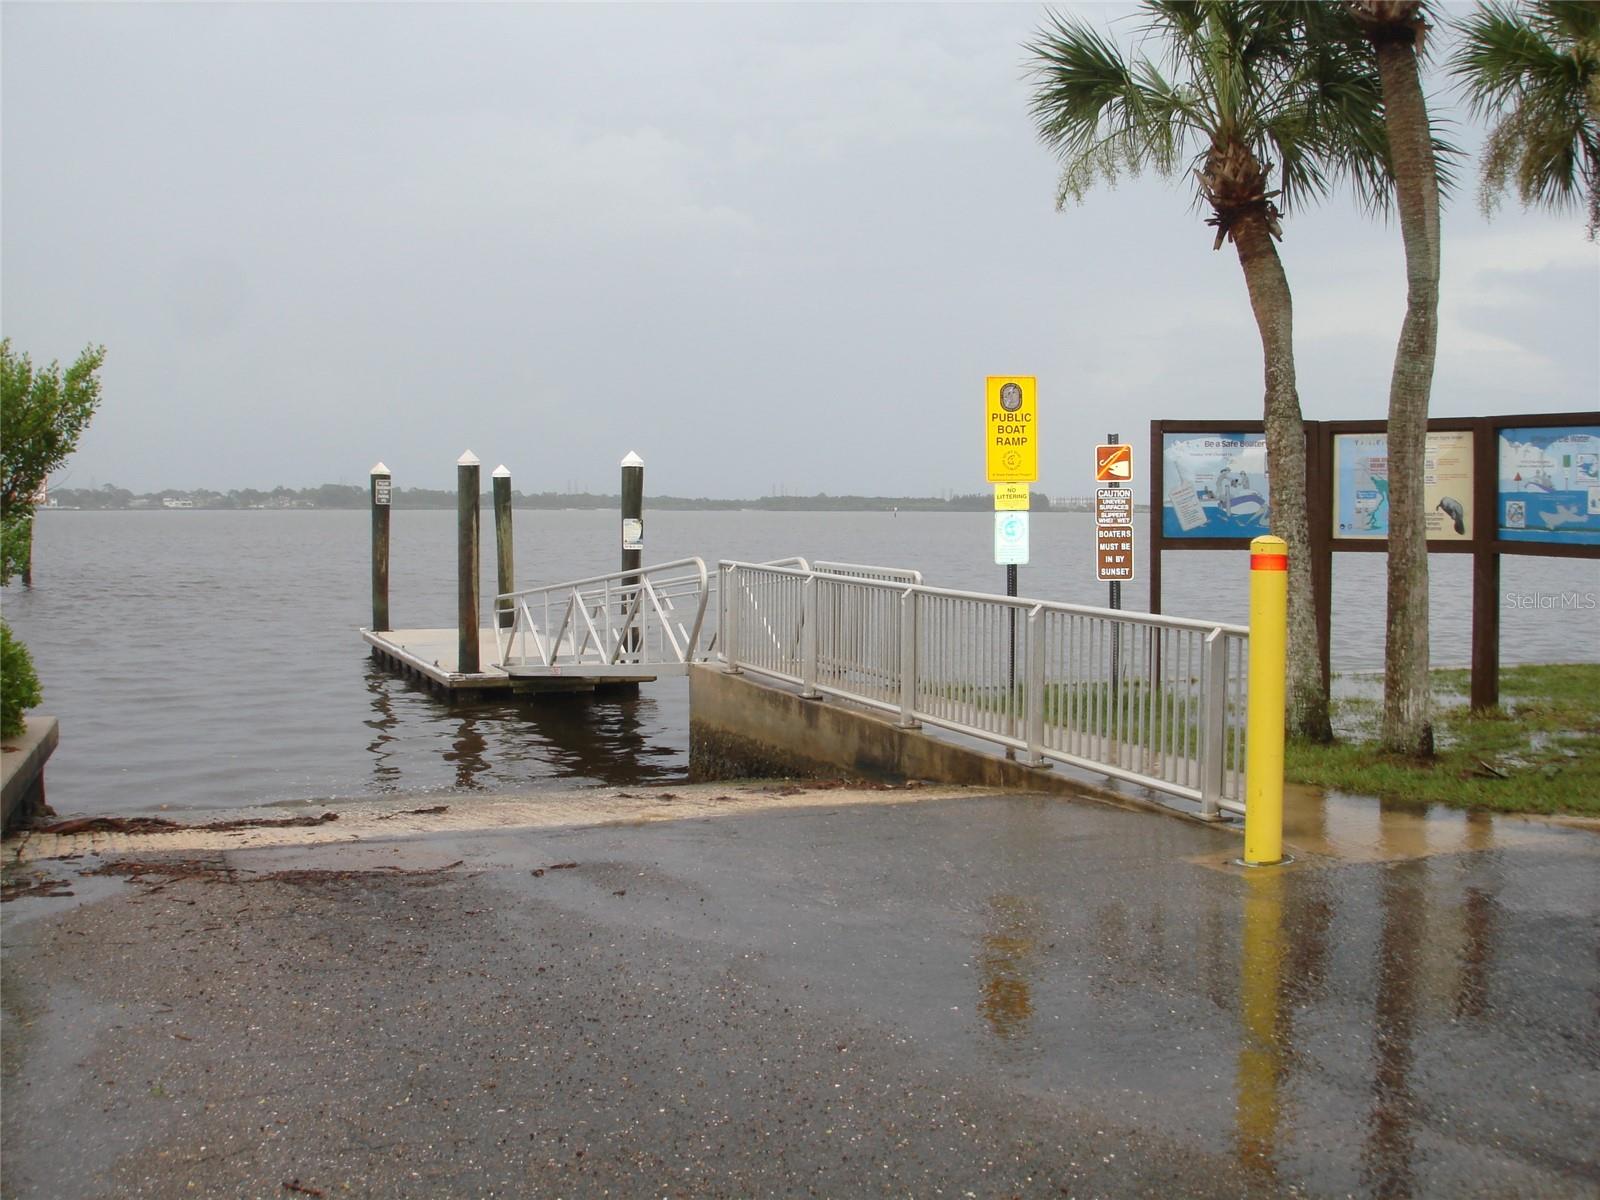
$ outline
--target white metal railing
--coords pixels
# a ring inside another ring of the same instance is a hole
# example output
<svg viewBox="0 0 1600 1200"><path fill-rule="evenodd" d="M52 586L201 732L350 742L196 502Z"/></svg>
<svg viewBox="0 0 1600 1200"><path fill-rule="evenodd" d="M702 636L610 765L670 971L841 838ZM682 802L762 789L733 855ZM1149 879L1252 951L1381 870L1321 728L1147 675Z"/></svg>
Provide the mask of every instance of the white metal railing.
<svg viewBox="0 0 1600 1200"><path fill-rule="evenodd" d="M684 559L497 595L493 606L499 666L509 674L540 676L579 675L595 677L682 673L689 663L705 659L708 649L700 644L708 598L708 571L701 558Z"/></svg>
<svg viewBox="0 0 1600 1200"><path fill-rule="evenodd" d="M1195 802L1204 816L1243 811L1245 690L1248 631L1240 626L935 588L870 567L852 574L822 569L724 561L718 565L720 654L729 671L746 670L797 684L805 695L834 694L895 715L904 727L925 723L1008 747L1033 766L1057 760Z"/></svg>

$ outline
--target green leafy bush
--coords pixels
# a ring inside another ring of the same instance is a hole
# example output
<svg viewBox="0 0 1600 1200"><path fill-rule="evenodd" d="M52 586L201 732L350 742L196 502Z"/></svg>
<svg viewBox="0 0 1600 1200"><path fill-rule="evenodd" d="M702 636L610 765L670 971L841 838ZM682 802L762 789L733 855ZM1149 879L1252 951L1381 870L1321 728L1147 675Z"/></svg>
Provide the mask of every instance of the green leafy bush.
<svg viewBox="0 0 1600 1200"><path fill-rule="evenodd" d="M8 625L0 620L0 736L10 737L20 734L24 730L23 711L36 705L41 701L40 688L31 658L25 646L14 638Z"/></svg>

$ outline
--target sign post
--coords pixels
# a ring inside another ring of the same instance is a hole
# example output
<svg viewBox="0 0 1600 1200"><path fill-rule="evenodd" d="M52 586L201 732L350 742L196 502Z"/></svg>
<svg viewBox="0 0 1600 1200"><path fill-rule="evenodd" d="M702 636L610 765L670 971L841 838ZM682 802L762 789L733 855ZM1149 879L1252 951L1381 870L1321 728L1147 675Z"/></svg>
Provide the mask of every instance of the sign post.
<svg viewBox="0 0 1600 1200"><path fill-rule="evenodd" d="M1006 567L1006 596L1018 596L1018 566L1028 562L1028 530L1029 484L1037 481L1037 435L1036 376L991 376L986 378L985 449L987 481L996 486L995 562ZM1016 616L1014 608L1009 615L1007 670L1008 687L1015 697L1015 669Z"/></svg>
<svg viewBox="0 0 1600 1200"><path fill-rule="evenodd" d="M1132 492L1128 487L1133 477L1132 446L1120 444L1120 435L1114 432L1107 435L1107 442L1096 447L1095 474L1097 483L1108 485L1096 489L1097 578L1109 583L1109 608L1121 610L1121 582L1133 579L1134 561L1132 516L1133 508ZM1111 683L1114 698L1119 687L1120 625L1114 625L1111 646ZM1126 492L1126 501L1118 494Z"/></svg>

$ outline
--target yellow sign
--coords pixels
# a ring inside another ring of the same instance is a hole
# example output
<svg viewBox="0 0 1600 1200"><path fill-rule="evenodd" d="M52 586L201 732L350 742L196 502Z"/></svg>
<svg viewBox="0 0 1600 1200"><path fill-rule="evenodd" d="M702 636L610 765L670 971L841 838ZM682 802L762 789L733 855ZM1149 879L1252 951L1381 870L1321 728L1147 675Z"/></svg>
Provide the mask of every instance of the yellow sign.
<svg viewBox="0 0 1600 1200"><path fill-rule="evenodd" d="M1030 487L1026 484L1000 483L994 485L994 507L996 511L1027 511L1030 507Z"/></svg>
<svg viewBox="0 0 1600 1200"><path fill-rule="evenodd" d="M1036 377L1009 376L986 378L986 412L985 433L987 478L990 483L1028 483L1037 481Z"/></svg>

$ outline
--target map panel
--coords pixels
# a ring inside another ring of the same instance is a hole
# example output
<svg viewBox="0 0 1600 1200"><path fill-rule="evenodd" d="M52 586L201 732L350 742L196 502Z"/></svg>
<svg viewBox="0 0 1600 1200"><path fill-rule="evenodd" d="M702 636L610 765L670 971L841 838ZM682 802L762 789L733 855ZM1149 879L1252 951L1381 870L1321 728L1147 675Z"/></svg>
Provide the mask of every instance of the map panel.
<svg viewBox="0 0 1600 1200"><path fill-rule="evenodd" d="M1386 540L1389 530L1387 434L1381 432L1334 435L1333 538L1343 540ZM1424 489L1428 540L1465 541L1473 534L1473 435L1471 431L1434 431L1426 434Z"/></svg>

